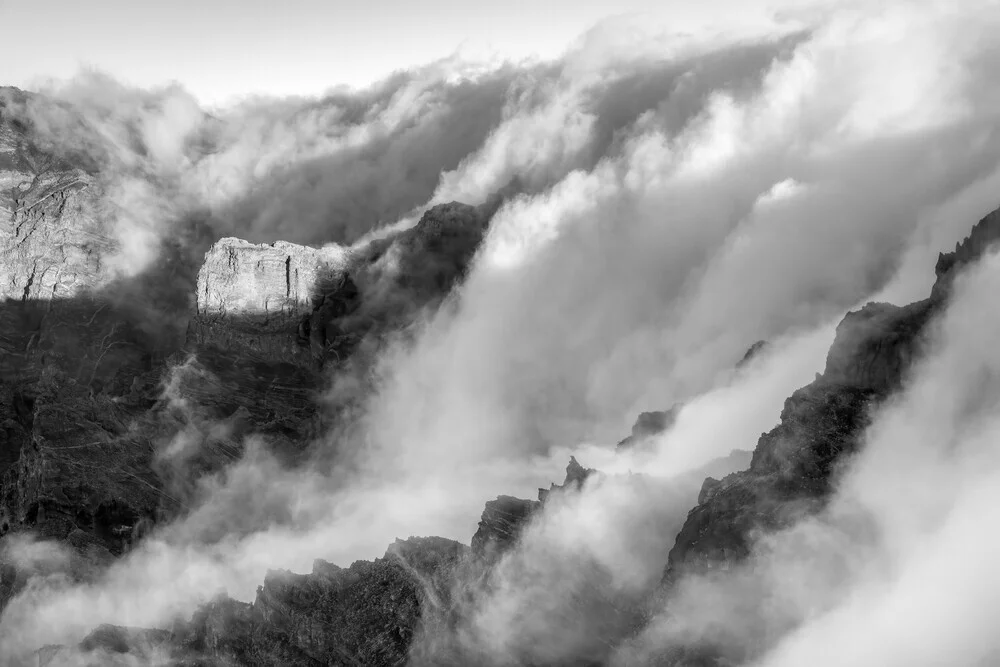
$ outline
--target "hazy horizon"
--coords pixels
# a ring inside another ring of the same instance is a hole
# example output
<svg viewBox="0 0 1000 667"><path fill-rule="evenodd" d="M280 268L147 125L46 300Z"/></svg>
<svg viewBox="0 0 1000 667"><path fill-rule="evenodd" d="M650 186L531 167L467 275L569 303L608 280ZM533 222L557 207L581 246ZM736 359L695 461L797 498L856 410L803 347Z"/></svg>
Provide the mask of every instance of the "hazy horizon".
<svg viewBox="0 0 1000 667"><path fill-rule="evenodd" d="M768 19L774 13L827 4L818 0L785 0L758 4L711 0L694 5L678 1L622 0L554 1L517 6L437 0L419 5L380 0L356 4L302 0L283 2L220 0L197 2L182 0L166 5L115 0L92 4L55 0L0 0L0 25L32 27L8 32L0 43L0 58L5 64L0 83L35 91L49 80L67 80L85 69L99 70L128 85L149 89L178 83L206 106L228 105L245 96L316 96L340 86L362 89L396 72L451 57L475 60L555 59L601 24L623 20L632 23L632 30L684 33L724 25L739 30Z"/></svg>

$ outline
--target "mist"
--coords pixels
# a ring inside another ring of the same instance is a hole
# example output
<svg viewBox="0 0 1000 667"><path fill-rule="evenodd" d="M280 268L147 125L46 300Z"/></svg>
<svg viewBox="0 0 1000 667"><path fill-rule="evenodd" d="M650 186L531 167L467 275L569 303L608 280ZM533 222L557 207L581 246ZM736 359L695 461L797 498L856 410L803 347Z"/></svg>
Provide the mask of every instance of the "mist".
<svg viewBox="0 0 1000 667"><path fill-rule="evenodd" d="M150 321L178 309L209 244L222 236L361 248L374 236L412 225L431 205L456 200L479 205L498 192L503 198L466 280L441 308L421 313L411 336L397 338L378 355L360 415L310 443L323 465L287 467L256 434L245 439L238 459L211 476L171 479L190 506L118 561L75 584L63 572L76 557L39 541L19 545L19 559L38 574L0 616L0 640L13 656L45 644L77 641L98 623L163 628L220 592L248 601L269 569L307 570L317 557L341 564L381 556L396 536L439 535L468 543L485 502L503 494L534 498L538 487L561 481L570 454L607 474L546 508L494 574L494 587L465 608L462 642L490 659L568 659L587 647L586 631L545 621L571 606L585 582L566 571L567 558L601 574L603 596L635 602L660 579L667 552L701 482L677 482L681 475L753 442L776 422L784 399L821 370L836 325L846 311L873 299L904 303L928 294L937 252L949 250L997 200L1000 102L990 83L1000 56L992 42L1000 16L986 0L952 7L930 1L838 6L735 35L653 33L642 40L614 39L615 23L589 33L557 60L487 64L450 59L407 70L364 90L311 99L250 99L230 109L206 111L180 86L138 91L95 71L58 84L15 108L50 148L92 175L110 203L100 223L116 249L100 279L129 301L128 280L155 272L165 244L173 244L187 273L141 313ZM935 350L877 422L827 514L761 542L755 574L738 571L720 581L690 581L674 605L688 620L681 629L652 627L631 650L639 654L674 638L726 633L743 638L738 603L774 594L772 649L759 664L940 664L945 655L983 663L994 647L985 625L941 623L942 608L963 619L992 605L989 543L975 517L989 511L994 465L986 444L993 431L989 297L999 266L993 258L963 284L940 326ZM677 423L645 452L613 453L639 412L683 404ZM176 437L159 445L164 457L182 457L225 429L185 403ZM734 366L758 339L773 343L768 353L740 372ZM982 545L957 568L958 545ZM942 577L941 591L926 591L928 576Z"/></svg>

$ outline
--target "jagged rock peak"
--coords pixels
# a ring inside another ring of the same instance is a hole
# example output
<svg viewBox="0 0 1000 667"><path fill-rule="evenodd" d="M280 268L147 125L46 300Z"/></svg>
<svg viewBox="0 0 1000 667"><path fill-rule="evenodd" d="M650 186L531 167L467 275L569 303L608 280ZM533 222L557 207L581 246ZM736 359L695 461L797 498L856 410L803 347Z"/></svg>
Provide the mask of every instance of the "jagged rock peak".
<svg viewBox="0 0 1000 667"><path fill-rule="evenodd" d="M920 333L935 311L933 300L925 300L901 307L892 304L871 302L856 311L849 312L838 325L834 342L828 353L825 371L821 377L822 381L868 389L886 391L895 388L919 351L922 340Z"/></svg>
<svg viewBox="0 0 1000 667"><path fill-rule="evenodd" d="M280 241L269 244L254 244L244 240L228 237L217 241L206 254L204 263L198 275L197 307L199 315L225 314L230 315L286 315L296 317L312 310L316 287L324 273L342 273L346 271L350 250L339 245L316 248Z"/></svg>
<svg viewBox="0 0 1000 667"><path fill-rule="evenodd" d="M479 556L495 555L504 551L515 543L534 512L541 506L541 502L503 495L486 503L477 531L471 541L472 551Z"/></svg>
<svg viewBox="0 0 1000 667"><path fill-rule="evenodd" d="M985 216L972 229L968 237L956 246L953 252L940 254L935 267L936 280L929 298L902 307L887 303L870 302L860 309L847 314L838 326L835 340L828 353L826 368L821 377L823 381L869 390L886 391L894 389L902 379L904 373L918 354L923 343L922 331L929 320L945 301L955 276L1000 243L1000 208Z"/></svg>
<svg viewBox="0 0 1000 667"><path fill-rule="evenodd" d="M766 352L770 345L769 341L763 340L758 340L750 346L741 360L736 364L736 368L740 369L744 367L754 359Z"/></svg>
<svg viewBox="0 0 1000 667"><path fill-rule="evenodd" d="M564 487L571 484L582 485L590 475L596 473L595 469L586 468L580 464L574 456L570 456L570 461L566 469L566 478L564 482Z"/></svg>
<svg viewBox="0 0 1000 667"><path fill-rule="evenodd" d="M975 225L966 239L956 245L955 250L950 253L940 253L935 267L936 281L932 291L932 298L942 298L956 275L965 267L974 262L995 246L1000 239L1000 208L989 213Z"/></svg>
<svg viewBox="0 0 1000 667"><path fill-rule="evenodd" d="M472 550L478 555L494 555L502 552L515 544L521 532L535 513L540 509L553 493L579 489L590 476L600 473L597 469L586 468L572 455L566 469L566 476L562 485L551 484L549 489L539 489L538 501L522 499L510 496L499 496L494 500L486 503L476 534L472 537Z"/></svg>

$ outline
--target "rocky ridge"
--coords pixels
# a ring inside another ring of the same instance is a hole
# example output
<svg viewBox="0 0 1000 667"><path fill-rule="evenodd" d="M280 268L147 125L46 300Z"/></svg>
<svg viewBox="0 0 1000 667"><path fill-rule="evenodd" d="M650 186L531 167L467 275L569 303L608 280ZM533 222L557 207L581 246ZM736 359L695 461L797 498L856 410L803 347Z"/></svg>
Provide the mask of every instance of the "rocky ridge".
<svg viewBox="0 0 1000 667"><path fill-rule="evenodd" d="M960 271L995 247L1000 239L1000 209L983 218L953 253L940 255L936 268L937 280L929 298L904 306L870 302L859 310L847 314L838 327L823 373L786 400L778 426L759 437L749 468L718 479L709 478L668 555L660 597L669 599L670 591L683 576L733 567L749 556L756 537L788 526L794 521L822 509L845 462L857 451L874 410L901 386L912 363L921 354L932 318L945 308L951 284ZM738 664L754 657L767 643L762 641L753 650L742 641L730 644L674 646L658 657L659 664L686 665Z"/></svg>

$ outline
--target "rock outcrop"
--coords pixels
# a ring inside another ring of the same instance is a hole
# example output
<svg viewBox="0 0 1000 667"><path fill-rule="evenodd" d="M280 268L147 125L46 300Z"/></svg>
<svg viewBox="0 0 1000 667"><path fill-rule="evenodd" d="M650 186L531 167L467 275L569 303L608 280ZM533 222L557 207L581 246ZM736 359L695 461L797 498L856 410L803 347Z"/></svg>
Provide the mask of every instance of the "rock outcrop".
<svg viewBox="0 0 1000 667"><path fill-rule="evenodd" d="M635 447L647 439L665 432L671 428L675 422L683 404L676 404L666 411L652 411L640 413L631 430L631 434L619 442L616 446L616 451L621 451Z"/></svg>
<svg viewBox="0 0 1000 667"><path fill-rule="evenodd" d="M521 532L534 514L541 506L541 502L507 496L500 496L493 500L487 502L478 528L472 539L472 547L475 554L485 556L503 552L514 546Z"/></svg>

